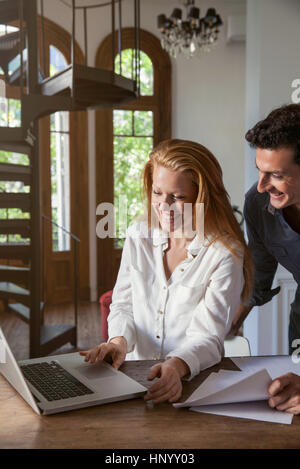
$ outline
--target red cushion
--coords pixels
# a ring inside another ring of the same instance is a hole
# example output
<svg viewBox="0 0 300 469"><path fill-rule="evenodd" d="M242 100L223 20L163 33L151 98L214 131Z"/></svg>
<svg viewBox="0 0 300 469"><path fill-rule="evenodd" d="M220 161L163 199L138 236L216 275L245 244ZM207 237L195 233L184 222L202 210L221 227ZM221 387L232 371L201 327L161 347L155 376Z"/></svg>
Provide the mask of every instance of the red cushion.
<svg viewBox="0 0 300 469"><path fill-rule="evenodd" d="M101 295L99 301L100 305L101 317L101 334L104 340L107 341L108 337L108 327L107 318L110 311L110 305L112 301L112 295L113 291L111 290L110 290Z"/></svg>

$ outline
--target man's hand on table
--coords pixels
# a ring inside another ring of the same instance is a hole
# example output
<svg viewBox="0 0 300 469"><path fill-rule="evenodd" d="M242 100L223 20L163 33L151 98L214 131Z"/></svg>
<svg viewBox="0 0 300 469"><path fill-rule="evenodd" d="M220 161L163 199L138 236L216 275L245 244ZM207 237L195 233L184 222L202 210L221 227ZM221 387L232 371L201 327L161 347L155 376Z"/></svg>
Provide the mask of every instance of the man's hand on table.
<svg viewBox="0 0 300 469"><path fill-rule="evenodd" d="M278 410L283 411L294 414L300 414L300 376L296 375L292 373L288 373L281 376L272 381L272 382L268 389L268 392L270 396L269 403L270 407L275 408Z"/></svg>

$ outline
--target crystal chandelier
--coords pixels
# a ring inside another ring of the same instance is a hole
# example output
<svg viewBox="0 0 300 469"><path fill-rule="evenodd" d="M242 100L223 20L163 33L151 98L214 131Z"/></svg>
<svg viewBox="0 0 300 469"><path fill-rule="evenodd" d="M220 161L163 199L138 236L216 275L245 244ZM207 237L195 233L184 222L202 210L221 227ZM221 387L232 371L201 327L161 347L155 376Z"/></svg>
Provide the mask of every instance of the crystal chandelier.
<svg viewBox="0 0 300 469"><path fill-rule="evenodd" d="M182 20L182 10L176 7L168 19L165 14L160 14L157 18L158 27L161 33L161 45L172 57L176 58L179 53L183 53L185 57L189 58L199 54L200 51L209 52L216 43L218 39L219 28L223 23L221 18L214 8L209 8L205 16L200 19L200 9L194 6L195 0L184 0L183 4L186 9L186 19Z"/></svg>

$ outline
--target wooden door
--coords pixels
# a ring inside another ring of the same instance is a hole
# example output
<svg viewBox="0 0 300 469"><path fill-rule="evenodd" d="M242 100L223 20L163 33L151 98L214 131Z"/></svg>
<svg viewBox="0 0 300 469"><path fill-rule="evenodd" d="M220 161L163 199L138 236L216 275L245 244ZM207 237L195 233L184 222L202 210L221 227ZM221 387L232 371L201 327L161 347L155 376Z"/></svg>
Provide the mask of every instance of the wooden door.
<svg viewBox="0 0 300 469"><path fill-rule="evenodd" d="M42 236L43 248L42 257L43 271L42 286L44 300L50 303L56 303L70 301L74 298L74 269L75 241L68 232L80 239L80 243L77 243L77 253L79 280L79 289L77 293L79 298L89 300L90 296L89 275L89 231L88 188L88 171L87 112L70 112L64 111L55 113L40 120L40 151L41 185L42 225ZM70 62L70 35L53 22L44 19L44 28L45 32L44 43L44 58L40 60L44 65L44 71L45 76L53 75L67 66ZM76 43L75 51L76 63L84 63L84 57Z"/></svg>

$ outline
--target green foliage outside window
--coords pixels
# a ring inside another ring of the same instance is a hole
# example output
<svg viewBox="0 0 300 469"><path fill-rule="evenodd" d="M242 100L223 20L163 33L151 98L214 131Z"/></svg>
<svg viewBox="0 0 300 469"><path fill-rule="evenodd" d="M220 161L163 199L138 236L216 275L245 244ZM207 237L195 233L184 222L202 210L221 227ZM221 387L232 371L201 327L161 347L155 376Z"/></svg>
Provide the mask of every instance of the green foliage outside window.
<svg viewBox="0 0 300 469"><path fill-rule="evenodd" d="M21 127L21 101L14 99L7 99L0 96L0 127Z"/></svg>
<svg viewBox="0 0 300 469"><path fill-rule="evenodd" d="M154 78L153 69L153 65L151 59L142 51L140 51L140 92L141 96L149 96L153 95ZM135 51L132 49L124 49L121 54L121 64L120 61L120 55L118 54L115 59L115 73L121 74L123 76L130 79L134 79L135 61L136 63Z"/></svg>
<svg viewBox="0 0 300 469"><path fill-rule="evenodd" d="M114 199L116 231L116 238L115 247L119 248L123 247L125 234L125 228L139 215L143 213L144 209L142 201L142 171L145 164L153 147L153 122L152 112L144 111L114 111L114 165ZM124 214L125 210L124 203L124 198L127 206L127 215L126 220ZM131 134L128 129L134 129Z"/></svg>
<svg viewBox="0 0 300 469"><path fill-rule="evenodd" d="M65 201L69 198L67 197L63 200L59 200L59 196L57 188L58 178L62 176L57 174L58 153L60 156L59 161L61 172L65 172L63 167L65 160L69 160L69 113L65 111L61 111L51 115L50 122L50 145L51 165L50 169L51 175L51 218L56 223L60 223L58 211L59 204L70 203ZM50 78L63 70L67 67L67 61L61 52L54 46L50 44L49 53L50 57L49 72ZM69 238L64 242L64 246L59 246L59 228L53 224L52 227L52 250L55 251L65 250L69 249ZM63 194L69 194L70 188L70 181L64 178L61 182L64 186L62 189ZM69 230L70 228L70 220L68 220L68 225L63 227Z"/></svg>
<svg viewBox="0 0 300 469"><path fill-rule="evenodd" d="M20 110L21 106L19 100L8 99L5 108L5 112L2 110L0 117L0 126L16 126L20 125ZM28 155L0 150L0 163L17 164L27 166L29 165L29 159ZM29 186L25 186L21 181L0 181L0 193L29 193L30 189ZM0 210L0 219L30 219L30 214L17 208L4 208ZM29 239L22 238L19 234L2 235L0 237L0 243L30 243Z"/></svg>
<svg viewBox="0 0 300 469"><path fill-rule="evenodd" d="M126 234L125 229L140 215L144 212L142 197L142 171L145 164L153 147L153 112L145 110L122 110L120 109L113 112L113 127L114 137L113 141L114 149L114 193L115 223L116 231L115 248L122 248L124 244L124 239ZM140 92L141 96L149 96L153 95L154 78L152 61L142 50L140 53ZM131 49L122 50L122 69L120 69L120 56L117 55L115 61L115 71L130 79L134 78L135 58L135 51Z"/></svg>

